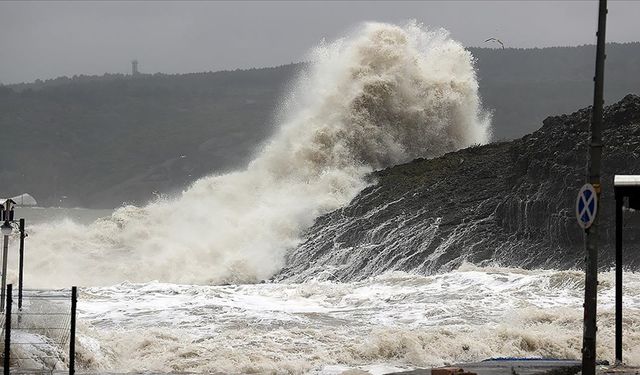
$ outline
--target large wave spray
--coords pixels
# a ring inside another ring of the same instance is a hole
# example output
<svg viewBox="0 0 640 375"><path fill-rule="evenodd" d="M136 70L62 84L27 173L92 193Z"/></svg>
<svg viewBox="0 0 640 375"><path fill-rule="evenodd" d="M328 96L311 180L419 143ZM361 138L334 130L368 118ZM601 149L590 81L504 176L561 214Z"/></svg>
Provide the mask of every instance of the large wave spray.
<svg viewBox="0 0 640 375"><path fill-rule="evenodd" d="M283 266L285 251L296 245L302 231L311 225L316 217L347 203L367 184L365 177L370 171L420 157L433 157L452 150L488 140L488 117L482 112L472 56L444 30L428 31L416 23L399 26L368 22L348 37L321 45L311 52L309 68L301 75L284 102L280 129L244 171L200 179L176 200L159 201L141 208L130 206L119 209L109 218L84 227L70 222L39 226L32 234L29 247L39 254L29 259L31 278L47 284L101 284L118 282L158 280L185 283L253 282L269 277Z"/></svg>

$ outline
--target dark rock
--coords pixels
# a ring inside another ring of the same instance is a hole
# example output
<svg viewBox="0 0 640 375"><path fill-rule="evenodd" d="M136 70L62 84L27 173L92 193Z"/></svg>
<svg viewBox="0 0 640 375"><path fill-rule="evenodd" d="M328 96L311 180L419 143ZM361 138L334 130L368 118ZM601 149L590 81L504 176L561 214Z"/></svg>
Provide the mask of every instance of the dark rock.
<svg viewBox="0 0 640 375"><path fill-rule="evenodd" d="M577 225L574 210L576 194L586 180L587 158L591 109L586 108L572 114L546 118L539 130L518 140L472 147L429 160L422 159L376 172L373 176L378 182L363 191L347 206L319 218L307 233L304 241L288 255L287 267L275 278L296 281L315 277L336 280L361 279L387 271L400 270L427 274L454 269L464 262L479 264L535 268L562 268L581 267L584 257L583 232ZM612 183L614 174L640 174L640 96L628 95L621 101L605 109L603 139L605 144L602 171L603 193L600 205L601 234L600 265L608 269L613 263L614 229L614 200ZM640 262L640 249L635 232L626 231L624 261L629 268L638 269ZM626 214L626 226L640 228L640 215Z"/></svg>

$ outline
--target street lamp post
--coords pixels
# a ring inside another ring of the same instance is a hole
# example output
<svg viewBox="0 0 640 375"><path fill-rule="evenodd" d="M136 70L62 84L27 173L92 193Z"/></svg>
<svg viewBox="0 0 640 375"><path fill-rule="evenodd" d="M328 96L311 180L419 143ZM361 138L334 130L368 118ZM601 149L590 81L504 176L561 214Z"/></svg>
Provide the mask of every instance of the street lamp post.
<svg viewBox="0 0 640 375"><path fill-rule="evenodd" d="M13 219L13 207L15 203L12 199L6 199L2 206L2 219L4 222L0 228L0 233L3 237L3 245L2 268L2 277L0 297L0 310L4 312L5 306L5 299L7 276L8 245L9 240L9 236L12 232L13 229L11 223Z"/></svg>

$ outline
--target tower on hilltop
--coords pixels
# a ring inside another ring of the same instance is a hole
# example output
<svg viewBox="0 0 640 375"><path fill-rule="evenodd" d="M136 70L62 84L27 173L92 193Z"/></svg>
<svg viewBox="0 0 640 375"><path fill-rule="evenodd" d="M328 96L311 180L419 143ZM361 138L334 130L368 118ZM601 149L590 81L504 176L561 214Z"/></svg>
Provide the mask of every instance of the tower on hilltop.
<svg viewBox="0 0 640 375"><path fill-rule="evenodd" d="M131 63L132 67L132 73L130 73L134 76L139 74L138 67L138 62L137 60L133 60Z"/></svg>

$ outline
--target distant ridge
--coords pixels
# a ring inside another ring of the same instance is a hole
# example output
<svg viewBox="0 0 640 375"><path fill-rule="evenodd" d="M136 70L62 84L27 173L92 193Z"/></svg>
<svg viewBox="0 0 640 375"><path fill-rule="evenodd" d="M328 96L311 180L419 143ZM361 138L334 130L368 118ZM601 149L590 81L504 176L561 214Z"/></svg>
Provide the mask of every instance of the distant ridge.
<svg viewBox="0 0 640 375"><path fill-rule="evenodd" d="M23 84L0 86L0 125L4 131L0 144L5 153L0 178L8 193L14 195L28 190L42 206L59 205L62 195L66 205L98 208L119 206L124 202L142 204L160 194L175 193L203 175L217 173L244 166L258 147L271 133L276 111L288 84L305 65L301 63L269 68L184 74L144 74L134 77L122 74L106 74L102 76L80 76ZM485 106L493 112L493 139L498 140L512 139L537 129L546 116L556 113L567 113L591 103L595 51L593 46L514 49L468 48L476 58L481 95ZM610 104L628 93L640 93L640 43L608 44L605 78L605 101Z"/></svg>
<svg viewBox="0 0 640 375"><path fill-rule="evenodd" d="M286 68L290 66L301 66L305 63L293 63L271 67L251 68L230 70L210 71L183 73L139 73L134 76L130 74L118 73L105 73L101 75L88 75L82 74L71 76L61 76L54 78L42 80L38 79L32 82L26 82L0 85L18 92L30 89L36 91L44 89L72 84L79 84L97 82L107 82L116 80L133 79L140 79L154 77L172 78L179 77L206 77L212 75L236 75L244 72L261 71L269 71L275 69Z"/></svg>

